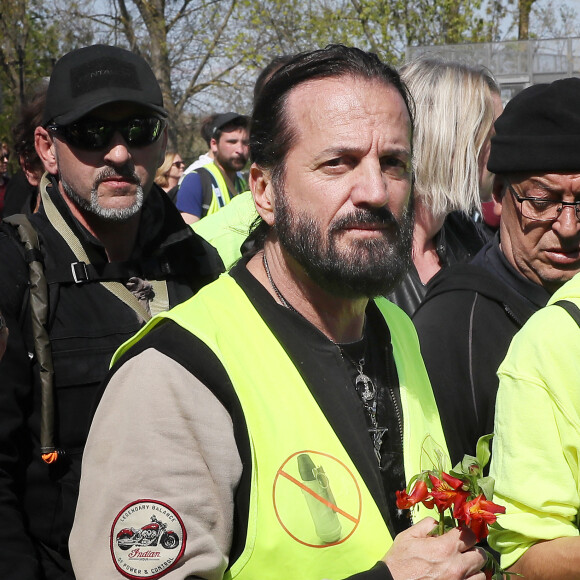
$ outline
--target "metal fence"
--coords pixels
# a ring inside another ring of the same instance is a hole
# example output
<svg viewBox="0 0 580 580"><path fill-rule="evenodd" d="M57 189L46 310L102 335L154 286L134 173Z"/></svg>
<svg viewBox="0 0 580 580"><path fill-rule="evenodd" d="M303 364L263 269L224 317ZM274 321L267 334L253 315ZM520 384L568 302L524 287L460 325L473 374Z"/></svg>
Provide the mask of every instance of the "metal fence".
<svg viewBox="0 0 580 580"><path fill-rule="evenodd" d="M500 85L504 102L524 88L533 84L548 83L561 78L580 75L580 37L565 38L469 44L406 47L406 61L426 53L452 60L457 60L471 64L482 65L491 70Z"/></svg>

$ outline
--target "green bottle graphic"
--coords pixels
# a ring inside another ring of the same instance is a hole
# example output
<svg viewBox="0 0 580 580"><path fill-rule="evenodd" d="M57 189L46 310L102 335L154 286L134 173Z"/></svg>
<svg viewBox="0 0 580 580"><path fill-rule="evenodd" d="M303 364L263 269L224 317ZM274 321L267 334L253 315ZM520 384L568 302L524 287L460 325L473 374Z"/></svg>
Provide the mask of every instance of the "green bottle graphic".
<svg viewBox="0 0 580 580"><path fill-rule="evenodd" d="M314 524L316 533L322 542L327 543L332 543L338 541L341 536L342 529L340 521L336 512L318 499L306 491L302 490ZM297 458L299 471L303 484L319 496L323 498L334 505L336 504L335 500L330 487L329 479L322 466L316 467L308 454L302 453Z"/></svg>

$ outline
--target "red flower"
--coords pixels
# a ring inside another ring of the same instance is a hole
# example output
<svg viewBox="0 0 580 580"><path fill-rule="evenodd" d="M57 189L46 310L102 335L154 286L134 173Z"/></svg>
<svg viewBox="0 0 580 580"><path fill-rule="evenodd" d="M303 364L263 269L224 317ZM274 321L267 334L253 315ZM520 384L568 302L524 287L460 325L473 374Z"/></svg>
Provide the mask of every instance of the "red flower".
<svg viewBox="0 0 580 580"><path fill-rule="evenodd" d="M485 499L485 495L481 494L471 501L464 503L461 516L455 516L464 521L467 526L476 534L478 542L487 537L488 533L488 525L494 523L497 519L496 513L505 513L505 507L496 504L491 501Z"/></svg>
<svg viewBox="0 0 580 580"><path fill-rule="evenodd" d="M396 499L396 504L399 509L408 509L421 502L427 499L429 495L429 491L424 480L417 480L414 485L411 495L407 494L406 490L400 491L396 491L397 501Z"/></svg>
<svg viewBox="0 0 580 580"><path fill-rule="evenodd" d="M433 486L431 493L438 510L441 513L453 505L454 509L453 516L458 518L457 514L461 513L461 508L466 501L469 493L463 489L464 483L462 480L453 477L443 471L442 475L443 481L431 474L429 476Z"/></svg>

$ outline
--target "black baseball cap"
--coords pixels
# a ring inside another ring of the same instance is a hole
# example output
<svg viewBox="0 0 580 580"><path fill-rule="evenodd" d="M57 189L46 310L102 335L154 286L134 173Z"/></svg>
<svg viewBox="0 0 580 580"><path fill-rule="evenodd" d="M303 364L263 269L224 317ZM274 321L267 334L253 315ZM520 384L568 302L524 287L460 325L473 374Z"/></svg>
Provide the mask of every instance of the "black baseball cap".
<svg viewBox="0 0 580 580"><path fill-rule="evenodd" d="M150 109L162 117L167 118L167 112L163 106L163 98L159 84L151 68L143 58L127 50L118 47L105 45L92 45L68 53L58 60L52 73L47 91L43 120L43 126L52 121L64 125L74 122L96 108L112 102L127 102L140 104Z"/></svg>
<svg viewBox="0 0 580 580"><path fill-rule="evenodd" d="M243 126L247 126L249 122L249 117L233 112L227 112L229 113L218 114L214 120L212 128L212 135L215 135L216 131L227 125L232 124Z"/></svg>

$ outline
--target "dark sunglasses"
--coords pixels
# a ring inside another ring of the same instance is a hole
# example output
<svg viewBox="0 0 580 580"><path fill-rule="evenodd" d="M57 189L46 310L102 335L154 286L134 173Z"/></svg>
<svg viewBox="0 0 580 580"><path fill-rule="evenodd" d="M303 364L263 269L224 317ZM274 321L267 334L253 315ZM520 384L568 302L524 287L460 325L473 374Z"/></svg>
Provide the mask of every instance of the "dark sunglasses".
<svg viewBox="0 0 580 580"><path fill-rule="evenodd" d="M75 148L91 151L104 149L110 142L117 131L121 134L127 144L132 147L145 147L157 141L163 132L166 125L165 121L159 117L151 116L145 117L138 116L118 121L113 121L87 117L68 125L49 124L46 129L60 137Z"/></svg>
<svg viewBox="0 0 580 580"><path fill-rule="evenodd" d="M177 161L173 163L172 162L172 166L174 166L178 168L179 169L184 166L185 166L185 163L182 161Z"/></svg>

